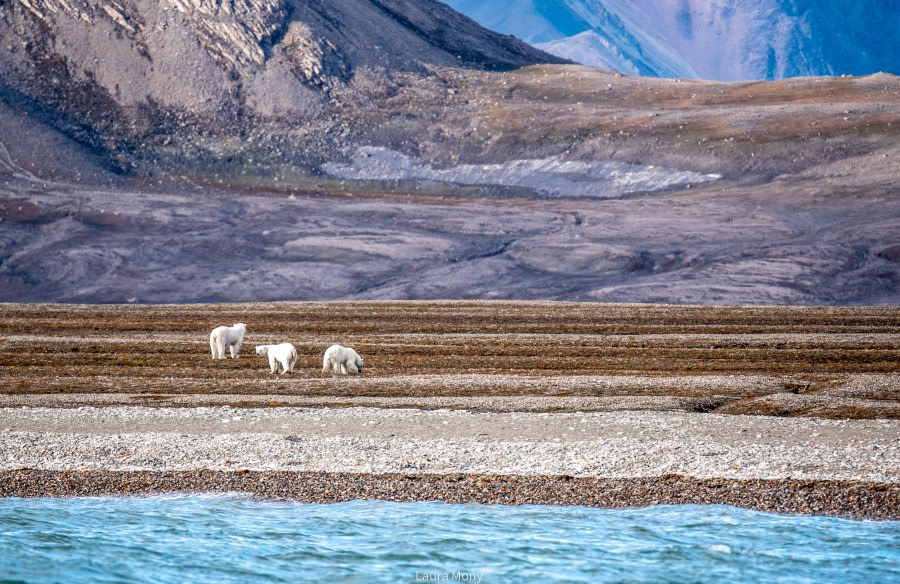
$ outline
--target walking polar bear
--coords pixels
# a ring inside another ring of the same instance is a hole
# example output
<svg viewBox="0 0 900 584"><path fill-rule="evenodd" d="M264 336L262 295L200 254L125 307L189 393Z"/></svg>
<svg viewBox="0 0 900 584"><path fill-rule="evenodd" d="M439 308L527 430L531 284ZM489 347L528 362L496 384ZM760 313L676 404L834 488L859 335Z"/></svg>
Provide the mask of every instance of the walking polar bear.
<svg viewBox="0 0 900 584"><path fill-rule="evenodd" d="M267 356L272 374L278 373L279 364L282 370L281 374L292 373L298 357L297 349L290 343L282 343L277 345L262 345L256 346L255 350L257 355Z"/></svg>
<svg viewBox="0 0 900 584"><path fill-rule="evenodd" d="M331 368L334 373L344 374L353 373L361 373L364 364L363 360L355 350L336 344L328 348L324 353L322 373L327 373Z"/></svg>
<svg viewBox="0 0 900 584"><path fill-rule="evenodd" d="M241 346L243 342L246 331L246 324L242 323L236 323L232 327L222 326L215 328L210 335L210 348L213 359L225 359L225 349L229 347L232 358L238 358Z"/></svg>

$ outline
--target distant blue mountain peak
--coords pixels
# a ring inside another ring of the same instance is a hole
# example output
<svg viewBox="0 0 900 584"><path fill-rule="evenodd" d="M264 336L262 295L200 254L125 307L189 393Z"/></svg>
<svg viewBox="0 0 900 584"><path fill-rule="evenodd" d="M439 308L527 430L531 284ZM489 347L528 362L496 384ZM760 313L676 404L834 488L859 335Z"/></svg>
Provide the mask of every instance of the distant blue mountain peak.
<svg viewBox="0 0 900 584"><path fill-rule="evenodd" d="M518 37L550 53L588 65L604 67L629 74L668 77L708 78L722 81L776 79L791 77L846 74L863 75L881 71L900 74L900 61L897 57L900 40L900 3L895 0L869 0L852 4L842 0L491 0L446 0L447 4L486 27Z"/></svg>

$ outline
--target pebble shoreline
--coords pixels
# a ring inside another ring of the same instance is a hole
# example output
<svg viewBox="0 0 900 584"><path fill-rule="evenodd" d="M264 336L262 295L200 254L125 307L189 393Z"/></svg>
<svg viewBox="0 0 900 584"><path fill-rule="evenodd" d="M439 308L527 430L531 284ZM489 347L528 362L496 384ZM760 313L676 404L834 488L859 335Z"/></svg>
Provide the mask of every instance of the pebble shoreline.
<svg viewBox="0 0 900 584"><path fill-rule="evenodd" d="M493 413L441 410L358 408L305 409L301 408L172 408L114 407L71 410L52 408L0 409L0 469L161 471L230 470L388 474L457 474L625 478L676 474L698 478L832 480L900 483L900 420L862 420L844 421L667 412Z"/></svg>
<svg viewBox="0 0 900 584"><path fill-rule="evenodd" d="M721 503L768 511L900 520L900 422L893 420L827 420L665 412L593 412L553 413L363 408L177 408L111 407L103 408L0 408L0 496L67 496L191 492L241 492L257 497L325 502L358 498L403 501L429 500L509 504L543 504L612 507L691 503Z"/></svg>
<svg viewBox="0 0 900 584"><path fill-rule="evenodd" d="M23 469L0 472L0 497L134 496L177 493L217 493L240 494L262 499L287 500L310 503L333 503L358 499L367 499L403 502L422 501L515 505L573 505L606 508L638 507L666 504L723 504L776 513L819 515L868 520L900 520L900 485L842 481L755 480L697 479L676 475L615 479L560 477L522 477L479 475L428 475L222 471L201 470L184 472L116 471L47 471Z"/></svg>

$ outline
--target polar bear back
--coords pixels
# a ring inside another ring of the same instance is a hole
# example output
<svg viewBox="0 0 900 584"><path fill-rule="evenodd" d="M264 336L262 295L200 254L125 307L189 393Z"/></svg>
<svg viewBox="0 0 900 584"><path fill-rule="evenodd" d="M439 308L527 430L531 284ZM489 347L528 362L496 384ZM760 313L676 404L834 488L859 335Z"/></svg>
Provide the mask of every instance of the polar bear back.
<svg viewBox="0 0 900 584"><path fill-rule="evenodd" d="M224 358L224 353L227 348L231 348L233 358L239 353L240 347L246 334L246 323L236 323L232 326L219 326L212 330L210 334L210 347L213 358Z"/></svg>
<svg viewBox="0 0 900 584"><path fill-rule="evenodd" d="M357 373L361 372L364 364L363 360L357 352L351 348L336 344L329 347L325 352L323 359L323 373L328 372L329 369L338 374Z"/></svg>
<svg viewBox="0 0 900 584"><path fill-rule="evenodd" d="M283 374L292 372L298 358L298 352L292 343L282 343L275 345L260 345L256 347L256 354L267 356L272 374L276 373L280 364Z"/></svg>
<svg viewBox="0 0 900 584"><path fill-rule="evenodd" d="M285 342L277 345L260 345L256 347L256 351L257 355L262 355L273 356L277 359L296 359L297 355L297 351L293 344Z"/></svg>
<svg viewBox="0 0 900 584"><path fill-rule="evenodd" d="M246 323L236 323L232 326L221 326L214 328L210 335L211 337L221 338L224 340L234 340L245 337L246 331Z"/></svg>

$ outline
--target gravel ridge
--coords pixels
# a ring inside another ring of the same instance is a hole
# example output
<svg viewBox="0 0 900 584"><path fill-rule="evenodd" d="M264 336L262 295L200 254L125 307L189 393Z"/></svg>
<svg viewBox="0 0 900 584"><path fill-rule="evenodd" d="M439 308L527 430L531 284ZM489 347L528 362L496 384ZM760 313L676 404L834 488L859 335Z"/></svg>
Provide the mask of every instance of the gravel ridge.
<svg viewBox="0 0 900 584"><path fill-rule="evenodd" d="M653 477L674 474L700 479L832 480L900 483L900 422L893 420L830 420L658 412L507 413L430 410L359 408L169 408L113 407L76 409L42 408L0 409L0 470L218 471L228 470L387 474L550 476L609 478Z"/></svg>
<svg viewBox="0 0 900 584"><path fill-rule="evenodd" d="M701 480L675 475L647 478L606 479L562 477L516 477L489 475L424 475L341 473L306 473L197 470L185 472L47 471L27 470L0 471L0 497L51 497L141 495L194 492L239 494L266 499L290 500L312 503L332 503L357 499L373 499L403 502L418 501L442 501L450 503L572 505L613 508L669 504L724 504L770 512L834 516L855 519L900 521L900 485L852 481L738 480L715 479Z"/></svg>
<svg viewBox="0 0 900 584"><path fill-rule="evenodd" d="M510 412L362 407L282 407L236 408L224 406L182 408L113 406L69 408L0 408L0 497L103 496L206 492L323 503L357 499L404 501L436 500L455 503L577 505L607 508L664 504L728 504L766 511L900 521L900 420L839 420L645 411L589 412Z"/></svg>

